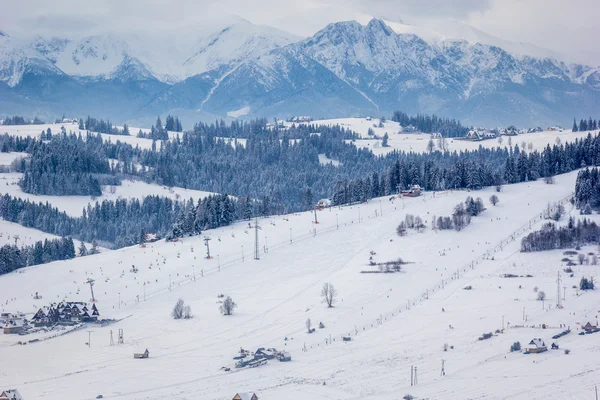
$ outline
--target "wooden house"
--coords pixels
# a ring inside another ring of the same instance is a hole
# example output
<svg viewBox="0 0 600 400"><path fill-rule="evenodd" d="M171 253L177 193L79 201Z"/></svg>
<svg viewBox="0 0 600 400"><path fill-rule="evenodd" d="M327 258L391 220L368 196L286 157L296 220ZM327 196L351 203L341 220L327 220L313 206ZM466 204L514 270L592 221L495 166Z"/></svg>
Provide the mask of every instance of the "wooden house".
<svg viewBox="0 0 600 400"><path fill-rule="evenodd" d="M592 323L588 321L583 327L582 327L584 331L592 331L596 329L597 327L597 325L593 325Z"/></svg>
<svg viewBox="0 0 600 400"><path fill-rule="evenodd" d="M529 343L527 350L527 352L532 353L540 353L548 350L544 342L541 338L533 338Z"/></svg>
<svg viewBox="0 0 600 400"><path fill-rule="evenodd" d="M237 393L233 398L232 400L258 400L258 395L257 397L256 393L244 392L240 392L242 393Z"/></svg>
<svg viewBox="0 0 600 400"><path fill-rule="evenodd" d="M0 400L23 400L23 398L20 394L17 389L10 389L8 390L0 391Z"/></svg>
<svg viewBox="0 0 600 400"><path fill-rule="evenodd" d="M21 319L14 319L6 322L3 328L3 333L6 334L18 334L24 331L25 327L25 320Z"/></svg>

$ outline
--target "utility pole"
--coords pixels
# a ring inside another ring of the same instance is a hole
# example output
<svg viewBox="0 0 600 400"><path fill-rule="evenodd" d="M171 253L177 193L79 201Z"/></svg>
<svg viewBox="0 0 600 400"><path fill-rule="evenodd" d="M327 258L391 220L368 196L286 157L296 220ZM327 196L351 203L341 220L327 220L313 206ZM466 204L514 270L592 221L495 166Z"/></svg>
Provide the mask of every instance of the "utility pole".
<svg viewBox="0 0 600 400"><path fill-rule="evenodd" d="M258 234L259 229L261 229L258 224L258 219L256 216L255 223L255 227L254 225L255 231L255 238L254 255L254 259L256 260L260 260L259 240L259 232Z"/></svg>
<svg viewBox="0 0 600 400"><path fill-rule="evenodd" d="M93 279L89 278L88 278L86 282L87 283L90 285L91 294L92 298L92 302L95 303L96 301L95 296L94 298L93 286L95 281Z"/></svg>
<svg viewBox="0 0 600 400"><path fill-rule="evenodd" d="M145 281L143 285L144 297L144 301L146 301L146 292L145 285L146 287L146 283Z"/></svg>
<svg viewBox="0 0 600 400"><path fill-rule="evenodd" d="M314 223L317 224L319 223L317 217L317 207L315 207L314 210Z"/></svg>
<svg viewBox="0 0 600 400"><path fill-rule="evenodd" d="M566 286L563 286L563 301L567 300L566 299Z"/></svg>
<svg viewBox="0 0 600 400"><path fill-rule="evenodd" d="M265 245L264 252L267 253L268 253L268 239L266 235L265 238Z"/></svg>
<svg viewBox="0 0 600 400"><path fill-rule="evenodd" d="M120 292L118 293L119 297L119 303L118 307L120 310L121 301Z"/></svg>
<svg viewBox="0 0 600 400"><path fill-rule="evenodd" d="M241 246L242 254L242 262L244 262L244 252L243 245Z"/></svg>
<svg viewBox="0 0 600 400"><path fill-rule="evenodd" d="M173 290L172 289L172 287L171 274L169 274L169 291Z"/></svg>
<svg viewBox="0 0 600 400"><path fill-rule="evenodd" d="M114 331L110 330L110 346L114 346L113 332Z"/></svg>
<svg viewBox="0 0 600 400"><path fill-rule="evenodd" d="M91 345L91 333L94 331L87 331L88 333L88 346L90 349Z"/></svg>
<svg viewBox="0 0 600 400"><path fill-rule="evenodd" d="M562 307L561 300L560 292L561 286L561 280L560 271L558 271L557 274L557 281L556 302L556 306L557 308L561 308Z"/></svg>
<svg viewBox="0 0 600 400"><path fill-rule="evenodd" d="M118 337L118 344L124 344L124 336L123 329L121 328L119 328Z"/></svg>
<svg viewBox="0 0 600 400"><path fill-rule="evenodd" d="M441 376L445 376L445 360L442 359L441 362Z"/></svg>
<svg viewBox="0 0 600 400"><path fill-rule="evenodd" d="M339 217L337 213L336 214L336 229L339 229Z"/></svg>
<svg viewBox="0 0 600 400"><path fill-rule="evenodd" d="M503 331L505 326L504 321L504 315L502 315L502 329Z"/></svg>
<svg viewBox="0 0 600 400"><path fill-rule="evenodd" d="M204 242L206 247L207 255L206 254L206 259L211 259L210 253L209 242L211 239L210 237L206 236L204 238Z"/></svg>
<svg viewBox="0 0 600 400"><path fill-rule="evenodd" d="M360 205L358 208L358 221L359 223L361 222L360 209Z"/></svg>
<svg viewBox="0 0 600 400"><path fill-rule="evenodd" d="M290 244L292 244L292 228L288 228L290 229Z"/></svg>

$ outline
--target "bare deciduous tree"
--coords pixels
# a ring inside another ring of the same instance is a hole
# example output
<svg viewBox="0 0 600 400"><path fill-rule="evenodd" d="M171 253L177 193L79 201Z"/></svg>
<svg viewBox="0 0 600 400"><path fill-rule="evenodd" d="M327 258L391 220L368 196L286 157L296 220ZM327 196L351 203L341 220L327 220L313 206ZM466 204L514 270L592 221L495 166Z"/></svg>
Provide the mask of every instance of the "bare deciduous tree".
<svg viewBox="0 0 600 400"><path fill-rule="evenodd" d="M499 200L498 196L494 194L495 195L490 196L489 200L492 205L495 206L499 201Z"/></svg>
<svg viewBox="0 0 600 400"><path fill-rule="evenodd" d="M323 302L325 302L329 308L332 308L337 296L337 291L331 283L324 283L323 287L322 288L321 295L323 298Z"/></svg>
<svg viewBox="0 0 600 400"><path fill-rule="evenodd" d="M237 305L232 299L229 295L223 301L223 302L220 307L220 312L224 315L230 315L234 312L233 311L237 306Z"/></svg>
<svg viewBox="0 0 600 400"><path fill-rule="evenodd" d="M312 324L310 319L311 318L307 319L305 323L308 333L311 333L311 330Z"/></svg>
<svg viewBox="0 0 600 400"><path fill-rule="evenodd" d="M544 301L546 297L546 295L544 291L538 291L537 294L537 300L540 301Z"/></svg>
<svg viewBox="0 0 600 400"><path fill-rule="evenodd" d="M177 302L172 312L172 315L174 319L182 319L184 315L184 302L180 297Z"/></svg>
<svg viewBox="0 0 600 400"><path fill-rule="evenodd" d="M191 308L189 305L184 306L183 317L185 319L189 319L193 317L192 315Z"/></svg>
<svg viewBox="0 0 600 400"><path fill-rule="evenodd" d="M406 235L406 231L407 231L405 222L403 221L401 221L399 225L397 227L397 234L400 236L402 236Z"/></svg>
<svg viewBox="0 0 600 400"><path fill-rule="evenodd" d="M585 256L583 253L579 253L581 254L578 254L578 260L580 265L582 265L584 262L586 257Z"/></svg>

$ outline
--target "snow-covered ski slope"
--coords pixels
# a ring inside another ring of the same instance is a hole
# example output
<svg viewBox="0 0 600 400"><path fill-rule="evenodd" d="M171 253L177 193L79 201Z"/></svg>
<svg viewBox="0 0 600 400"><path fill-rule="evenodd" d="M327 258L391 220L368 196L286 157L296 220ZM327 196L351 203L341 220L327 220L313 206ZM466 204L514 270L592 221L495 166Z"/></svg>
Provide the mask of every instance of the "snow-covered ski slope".
<svg viewBox="0 0 600 400"><path fill-rule="evenodd" d="M260 219L260 260L253 260L254 232L245 221L173 243L160 242L73 260L32 267L0 277L0 310L31 312L53 300L89 301L86 278L96 279L97 306L104 318L125 319L107 327L94 326L46 341L20 346L13 343L28 337L0 335L0 355L11 364L0 370L0 381L7 387L17 387L25 397L66 400L92 399L101 394L107 399L229 399L239 391L256 391L260 399L347 399L398 400L408 393L420 399L590 399L600 371L597 335L578 336L575 331L558 342L572 354L556 351L527 355L509 352L510 344L519 340L524 347L534 336L549 340L559 329L512 328L486 341L477 341L478 336L502 328L502 318L511 325L523 324L522 315L526 312L529 325L575 325L596 319L599 295L597 291L576 296L572 288L583 275L599 276L599 266L577 266L574 278L563 276L566 293L565 308L544 311L533 290L534 285L547 293L546 307L555 301L557 271L561 270L562 251L519 254L520 236L541 226L540 214L548 203L566 199L574 188L576 172L557 177L554 186L536 182L505 186L494 208L487 201L493 190L428 193L418 198L372 200L366 204L317 211L318 224L314 225L314 213L304 213ZM482 197L488 208L462 232L430 230L432 216L446 216L469 195ZM233 358L241 347L252 350L262 346L288 350L294 359L289 363L274 361L255 369L233 369ZM410 263L398 274L365 274L372 251L376 263L401 258ZM408 212L426 219L427 231L398 238L395 228ZM169 314L178 297L191 306L194 319L174 321ZM340 293L334 308L326 308L319 295L324 282L331 282ZM233 316L220 316L218 294L230 295L239 305ZM125 344L109 346L111 329L115 338L118 328L124 329ZM304 324L307 318L326 327L308 335ZM410 387L410 365L418 367L418 385ZM136 361L131 354L149 348L150 359ZM210 237L211 260L205 259L204 236ZM532 274L531 278L500 278L503 273ZM445 377L440 375L441 359L445 360ZM341 342L342 335L351 335L352 342ZM443 352L444 342L455 348ZM44 299L33 300L35 291ZM86 345L91 334L91 348Z"/></svg>

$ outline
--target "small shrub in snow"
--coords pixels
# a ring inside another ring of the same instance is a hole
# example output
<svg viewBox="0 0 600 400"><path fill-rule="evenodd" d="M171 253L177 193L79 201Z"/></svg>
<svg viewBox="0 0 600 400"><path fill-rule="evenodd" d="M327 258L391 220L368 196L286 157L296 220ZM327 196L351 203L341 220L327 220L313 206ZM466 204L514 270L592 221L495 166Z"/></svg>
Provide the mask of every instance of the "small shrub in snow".
<svg viewBox="0 0 600 400"><path fill-rule="evenodd" d="M462 289L465 290L472 290L472 286L470 285L468 286L466 286Z"/></svg>
<svg viewBox="0 0 600 400"><path fill-rule="evenodd" d="M237 305L232 299L229 295L223 301L219 308L222 315L232 315L233 311L237 306Z"/></svg>
<svg viewBox="0 0 600 400"><path fill-rule="evenodd" d="M403 398L403 400L414 400L414 396L410 395L411 394L406 394Z"/></svg>
<svg viewBox="0 0 600 400"><path fill-rule="evenodd" d="M569 250L566 251L562 254L567 255L576 255L578 254L577 251Z"/></svg>
<svg viewBox="0 0 600 400"><path fill-rule="evenodd" d="M533 289L534 292L538 292L539 289L536 285Z"/></svg>
<svg viewBox="0 0 600 400"><path fill-rule="evenodd" d="M184 317L185 305L184 307L184 302L180 297L176 303L173 310L172 311L172 317L175 319L181 319Z"/></svg>
<svg viewBox="0 0 600 400"><path fill-rule="evenodd" d="M481 341L484 340L488 339L492 337L493 337L493 333L489 332L490 333L485 333L477 339Z"/></svg>
<svg viewBox="0 0 600 400"><path fill-rule="evenodd" d="M569 349L565 349L564 352L564 354L568 355L569 353L570 355L570 350Z"/></svg>
<svg viewBox="0 0 600 400"><path fill-rule="evenodd" d="M594 282L593 277L588 278L582 277L581 281L580 282L580 289L583 290L594 290Z"/></svg>
<svg viewBox="0 0 600 400"><path fill-rule="evenodd" d="M573 272L572 268L570 267L568 267L563 270L565 273L569 273L569 274Z"/></svg>
<svg viewBox="0 0 600 400"><path fill-rule="evenodd" d="M584 263L585 259L585 255L581 253L579 254L578 255L578 260L580 265L582 265Z"/></svg>
<svg viewBox="0 0 600 400"><path fill-rule="evenodd" d="M521 345L519 341L515 342L511 345L510 350L512 352L520 351L521 349Z"/></svg>

